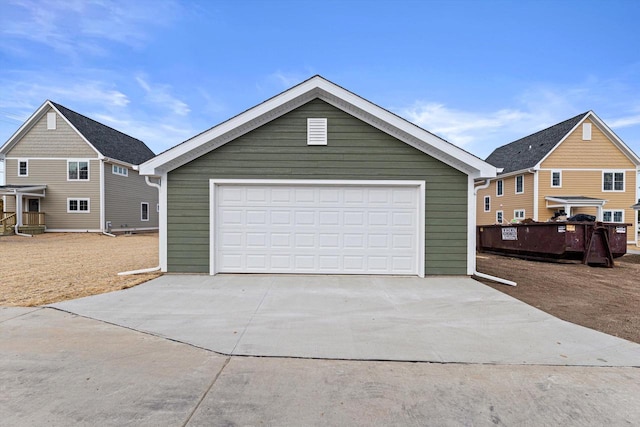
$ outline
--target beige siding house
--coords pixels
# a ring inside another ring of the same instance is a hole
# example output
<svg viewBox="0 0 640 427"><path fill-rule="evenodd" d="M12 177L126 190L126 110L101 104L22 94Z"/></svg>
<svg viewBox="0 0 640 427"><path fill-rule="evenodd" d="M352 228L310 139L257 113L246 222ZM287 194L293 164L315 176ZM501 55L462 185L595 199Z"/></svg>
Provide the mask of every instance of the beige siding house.
<svg viewBox="0 0 640 427"><path fill-rule="evenodd" d="M637 202L638 174L640 167L640 158L616 136L595 113L589 111L497 149L485 160L503 171L496 178L487 183L478 183L477 200L477 212L478 224L508 223L528 218L538 221L546 221L561 213L566 213L570 217L577 214L593 215L600 221L632 224L628 235L631 242L637 243L637 236L638 220L633 207Z"/></svg>
<svg viewBox="0 0 640 427"><path fill-rule="evenodd" d="M0 157L3 161L5 181L0 187L0 196L3 208L0 217L0 232L6 233L17 228L21 232L117 232L155 230L158 226L158 189L147 184L145 178L138 174L137 165L153 157L153 153L143 142L77 113L51 101L46 101L0 149Z"/></svg>

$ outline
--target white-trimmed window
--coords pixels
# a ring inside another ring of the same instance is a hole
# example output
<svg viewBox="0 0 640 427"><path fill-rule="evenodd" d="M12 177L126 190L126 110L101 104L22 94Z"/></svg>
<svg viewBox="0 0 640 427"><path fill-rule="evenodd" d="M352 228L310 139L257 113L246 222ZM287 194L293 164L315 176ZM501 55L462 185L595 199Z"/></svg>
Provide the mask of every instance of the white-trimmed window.
<svg viewBox="0 0 640 427"><path fill-rule="evenodd" d="M28 160L24 159L20 159L19 161L18 159L18 168L17 175L20 177L24 177L28 176Z"/></svg>
<svg viewBox="0 0 640 427"><path fill-rule="evenodd" d="M490 212L491 208L490 196L485 196L484 199L484 212Z"/></svg>
<svg viewBox="0 0 640 427"><path fill-rule="evenodd" d="M67 198L67 213L90 213L90 198Z"/></svg>
<svg viewBox="0 0 640 427"><path fill-rule="evenodd" d="M516 176L515 183L515 194L520 194L524 193L524 175L518 175L520 176Z"/></svg>
<svg viewBox="0 0 640 427"><path fill-rule="evenodd" d="M562 187L562 172L560 171L551 171L551 187L555 188L559 188Z"/></svg>
<svg viewBox="0 0 640 427"><path fill-rule="evenodd" d="M622 210L603 210L603 222L608 222L623 223L624 221L624 211Z"/></svg>
<svg viewBox="0 0 640 427"><path fill-rule="evenodd" d="M141 205L141 221L149 221L149 203L145 202L142 202Z"/></svg>
<svg viewBox="0 0 640 427"><path fill-rule="evenodd" d="M504 192L504 181L501 179L496 181L496 196L498 197L503 196Z"/></svg>
<svg viewBox="0 0 640 427"><path fill-rule="evenodd" d="M125 176L125 177L128 176L128 168L117 165L113 164L115 165L112 165L112 173L116 175Z"/></svg>
<svg viewBox="0 0 640 427"><path fill-rule="evenodd" d="M89 160L68 160L67 163L68 177L68 181L89 181Z"/></svg>
<svg viewBox="0 0 640 427"><path fill-rule="evenodd" d="M525 210L523 209L517 209L515 210L514 211L514 219L520 221L525 219Z"/></svg>
<svg viewBox="0 0 640 427"><path fill-rule="evenodd" d="M57 126L56 125L56 113L54 112L48 112L47 115L47 129L50 130L55 130Z"/></svg>
<svg viewBox="0 0 640 427"><path fill-rule="evenodd" d="M625 187L624 178L625 174L624 171L603 171L603 191L624 191Z"/></svg>
<svg viewBox="0 0 640 427"><path fill-rule="evenodd" d="M496 211L496 223L498 224L502 224L503 222L504 217L503 212L502 210L498 210L500 211Z"/></svg>

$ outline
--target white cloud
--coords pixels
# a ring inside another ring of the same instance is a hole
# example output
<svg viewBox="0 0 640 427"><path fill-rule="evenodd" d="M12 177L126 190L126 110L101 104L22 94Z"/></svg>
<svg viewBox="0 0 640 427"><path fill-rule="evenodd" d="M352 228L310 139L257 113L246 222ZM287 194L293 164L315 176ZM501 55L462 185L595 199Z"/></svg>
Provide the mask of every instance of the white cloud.
<svg viewBox="0 0 640 427"><path fill-rule="evenodd" d="M109 88L107 84L99 81L81 80L76 82L70 82L60 85L47 84L38 82L20 81L14 81L10 83L0 81L1 85L7 89L0 101L0 107L22 110L32 110L47 99L60 103L64 100L73 99L79 102L92 102L109 106L122 107L128 105L130 101L125 94L113 88Z"/></svg>
<svg viewBox="0 0 640 427"><path fill-rule="evenodd" d="M416 124L440 136L449 141L461 146L477 141L488 134L492 134L502 129L512 126L516 123L527 123L527 127L531 127L529 123L532 119L531 114L521 111L508 109L485 113L460 110L448 108L441 104L430 102L416 102L414 105L401 111L400 114Z"/></svg>
<svg viewBox="0 0 640 427"><path fill-rule="evenodd" d="M106 114L98 112L89 114L89 113L84 114L102 123L143 141L157 154L193 136L195 133L191 126L187 123L182 122L171 125L166 123L160 124L155 116L148 117L140 112L133 113L127 112L123 112L118 115Z"/></svg>
<svg viewBox="0 0 640 427"><path fill-rule="evenodd" d="M0 17L0 35L13 39L14 43L1 43L0 48L15 54L29 55L29 48L16 46L16 40L25 40L41 44L52 48L56 51L77 60L84 55L99 56L106 55L109 49L103 42L108 41L133 47L143 47L150 38L149 32L154 28L165 26L172 22L178 14L181 5L171 0L160 1L86 0L66 0L62 1L40 0L15 0L4 6L3 13Z"/></svg>
<svg viewBox="0 0 640 427"><path fill-rule="evenodd" d="M194 125L185 117L189 111L187 104L172 97L169 92L170 86L150 84L141 77L132 84L132 79L97 70L90 70L81 75L98 75L103 80L93 80L70 73L61 73L43 76L36 73L17 73L11 77L0 78L0 85L3 89L3 95L0 99L0 144L10 137L19 127L47 98L82 114L144 141L156 152L162 151L186 139L195 134ZM139 94L143 93L142 100Z"/></svg>
<svg viewBox="0 0 640 427"><path fill-rule="evenodd" d="M270 75L270 79L277 81L283 88L289 88L300 83L306 78L311 77L307 74L303 75L302 73L294 73L296 72L286 73L281 71L277 71Z"/></svg>
<svg viewBox="0 0 640 427"><path fill-rule="evenodd" d="M608 125L613 128L622 128L640 125L640 114L635 114L637 115L626 116L610 119L606 121Z"/></svg>
<svg viewBox="0 0 640 427"><path fill-rule="evenodd" d="M146 94L146 99L151 103L155 104L159 107L165 107L172 111L173 114L184 116L188 115L191 110L188 105L171 94L172 89L170 85L151 85L141 76L137 76L136 81L145 92Z"/></svg>
<svg viewBox="0 0 640 427"><path fill-rule="evenodd" d="M640 126L640 109L635 108L637 100L631 98L613 82L603 82L591 77L585 82L566 87L540 84L533 85L514 97L511 102L505 102L509 108L490 110L473 110L457 108L431 100L421 100L414 102L411 106L399 109L398 114L453 143L462 146L481 157L485 157L495 148L563 121L581 113L593 110L613 129L624 128L632 130L636 126ZM628 141L633 145L634 141Z"/></svg>

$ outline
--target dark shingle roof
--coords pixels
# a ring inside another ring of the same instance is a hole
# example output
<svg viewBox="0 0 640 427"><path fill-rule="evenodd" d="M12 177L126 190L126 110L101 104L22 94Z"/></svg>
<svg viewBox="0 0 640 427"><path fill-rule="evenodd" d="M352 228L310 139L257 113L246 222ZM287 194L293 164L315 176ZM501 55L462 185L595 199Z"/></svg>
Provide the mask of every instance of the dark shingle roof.
<svg viewBox="0 0 640 427"><path fill-rule="evenodd" d="M583 113L543 130L500 147L495 150L487 157L486 161L496 167L504 169L502 174L530 168L534 166L543 159L570 130L574 128L587 113Z"/></svg>
<svg viewBox="0 0 640 427"><path fill-rule="evenodd" d="M139 140L98 122L73 111L59 104L51 102L71 123L103 156L129 163L134 165L138 165L154 157L154 153L147 147L145 143Z"/></svg>

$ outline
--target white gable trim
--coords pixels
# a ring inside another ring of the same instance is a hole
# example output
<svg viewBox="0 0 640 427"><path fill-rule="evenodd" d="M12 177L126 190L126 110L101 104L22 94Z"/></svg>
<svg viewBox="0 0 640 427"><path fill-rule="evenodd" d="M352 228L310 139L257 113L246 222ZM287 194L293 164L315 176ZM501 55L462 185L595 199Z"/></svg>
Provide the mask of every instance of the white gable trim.
<svg viewBox="0 0 640 427"><path fill-rule="evenodd" d="M53 109L65 122L65 123L71 127L90 148L94 150L98 157L98 158L102 158L103 156L69 121L53 104L50 100L46 100L22 125L9 139L0 149L0 153L6 154L9 151L25 136L41 118L45 116L49 108Z"/></svg>
<svg viewBox="0 0 640 427"><path fill-rule="evenodd" d="M310 79L218 125L156 156L140 166L140 174L159 176L189 162L274 119L316 98L320 99L397 138L419 150L475 178L496 176L496 168L473 155L384 109L319 76L315 76Z"/></svg>
<svg viewBox="0 0 640 427"><path fill-rule="evenodd" d="M73 129L90 148L93 149L100 159L102 159L105 157L96 148L92 145L80 131L76 128L75 127L50 101L46 101L56 112L65 122L68 125Z"/></svg>
<svg viewBox="0 0 640 427"><path fill-rule="evenodd" d="M638 167L640 166L640 158L592 111L588 111L584 116L543 158L535 165L534 169L540 169L543 162L575 131L580 128L586 119L590 118L593 122L622 153Z"/></svg>

